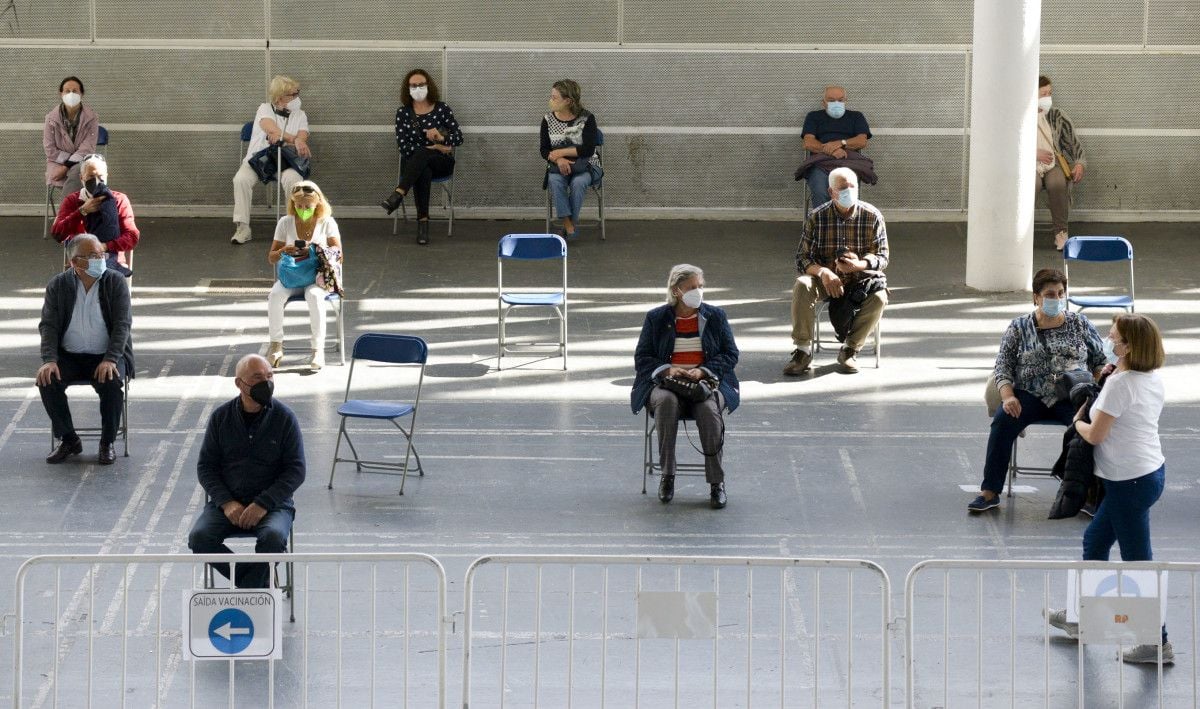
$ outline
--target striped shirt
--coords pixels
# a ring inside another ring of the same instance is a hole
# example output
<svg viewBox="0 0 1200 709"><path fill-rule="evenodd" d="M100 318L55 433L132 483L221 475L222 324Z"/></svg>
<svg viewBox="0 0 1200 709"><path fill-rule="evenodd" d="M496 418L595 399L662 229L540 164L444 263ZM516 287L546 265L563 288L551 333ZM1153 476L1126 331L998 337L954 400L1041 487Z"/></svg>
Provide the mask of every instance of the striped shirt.
<svg viewBox="0 0 1200 709"><path fill-rule="evenodd" d="M676 317L675 322L676 337L671 360L672 366L681 367L687 369L698 367L704 364L704 354L701 345L698 316L694 315L687 317Z"/></svg>
<svg viewBox="0 0 1200 709"><path fill-rule="evenodd" d="M884 218L878 209L869 203L859 200L850 215L843 218L832 200L812 210L807 216L796 254L797 271L802 274L814 264L834 269L839 249L845 248L868 262L868 270L841 276L844 282L851 283L870 275L872 271L882 272L889 264L889 251Z"/></svg>

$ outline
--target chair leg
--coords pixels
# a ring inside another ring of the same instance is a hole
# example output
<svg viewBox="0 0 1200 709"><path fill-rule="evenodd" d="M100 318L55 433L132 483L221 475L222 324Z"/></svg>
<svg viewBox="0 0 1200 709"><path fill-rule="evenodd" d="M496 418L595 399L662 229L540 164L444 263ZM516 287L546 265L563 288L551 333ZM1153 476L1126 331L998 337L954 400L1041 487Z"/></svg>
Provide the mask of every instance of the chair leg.
<svg viewBox="0 0 1200 709"><path fill-rule="evenodd" d="M551 195L547 186L546 193L546 210L545 229L545 233L550 234L550 226L552 215L552 208Z"/></svg>
<svg viewBox="0 0 1200 709"><path fill-rule="evenodd" d="M602 241L606 240L606 223L604 211L604 193L603 186L600 186L597 191L598 195L598 205L601 234L601 239Z"/></svg>
<svg viewBox="0 0 1200 709"><path fill-rule="evenodd" d="M881 349L881 328L880 323L877 323L875 329L875 365L876 369L880 369Z"/></svg>
<svg viewBox="0 0 1200 709"><path fill-rule="evenodd" d="M338 348L339 362L340 366L345 366L345 336L344 323L345 319L346 303L344 299L339 299L337 309Z"/></svg>
<svg viewBox="0 0 1200 709"><path fill-rule="evenodd" d="M645 411L644 440L643 480L642 494L647 494L647 481L650 473L651 463L651 431L649 411Z"/></svg>
<svg viewBox="0 0 1200 709"><path fill-rule="evenodd" d="M448 196L449 208L449 218L447 236L452 236L454 223L454 194L453 179L447 183L445 188Z"/></svg>
<svg viewBox="0 0 1200 709"><path fill-rule="evenodd" d="M1014 480L1017 474L1018 469L1017 462L1017 457L1018 441L1014 440L1011 453L1010 461L1006 477L1007 489L1007 497L1012 497Z"/></svg>
<svg viewBox="0 0 1200 709"><path fill-rule="evenodd" d="M343 416L342 418L335 446L335 453L333 457L333 461L331 468L327 489L332 490L334 475L338 461L338 454L340 450L340 445L343 434L344 436L346 419Z"/></svg>
<svg viewBox="0 0 1200 709"><path fill-rule="evenodd" d="M347 430L346 432L344 426L345 419L343 417L343 424L342 435L344 435L346 441L352 452L356 466L356 472L363 473L362 463L350 436Z"/></svg>
<svg viewBox="0 0 1200 709"><path fill-rule="evenodd" d="M124 453L124 457L129 457L129 434L128 401L128 390L131 383L127 377L123 387L123 405L121 430L123 439Z"/></svg>

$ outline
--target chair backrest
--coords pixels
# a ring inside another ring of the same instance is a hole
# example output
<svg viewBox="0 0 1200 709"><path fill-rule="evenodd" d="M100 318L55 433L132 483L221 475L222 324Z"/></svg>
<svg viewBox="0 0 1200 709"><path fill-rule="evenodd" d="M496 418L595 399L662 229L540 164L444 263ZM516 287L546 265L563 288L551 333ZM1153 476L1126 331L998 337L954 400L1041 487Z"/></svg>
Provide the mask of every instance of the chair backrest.
<svg viewBox="0 0 1200 709"><path fill-rule="evenodd" d="M107 146L109 139L109 135L107 130L103 125L98 127L97 147Z"/></svg>
<svg viewBox="0 0 1200 709"><path fill-rule="evenodd" d="M1064 261L1073 260L1095 262L1104 262L1133 260L1133 249L1129 241L1120 236L1076 236L1068 239L1063 249L1063 255Z"/></svg>
<svg viewBox="0 0 1200 709"><path fill-rule="evenodd" d="M428 356L428 346L424 340L415 336L381 333L365 333L357 338L353 346L352 359L397 364L425 364Z"/></svg>
<svg viewBox="0 0 1200 709"><path fill-rule="evenodd" d="M253 130L253 121L244 122L240 132L240 139L242 143L249 143L251 139Z"/></svg>
<svg viewBox="0 0 1200 709"><path fill-rule="evenodd" d="M498 259L503 260L507 259L520 260L566 259L567 254L567 246L565 240L560 236L549 234L508 234L500 239L498 246Z"/></svg>

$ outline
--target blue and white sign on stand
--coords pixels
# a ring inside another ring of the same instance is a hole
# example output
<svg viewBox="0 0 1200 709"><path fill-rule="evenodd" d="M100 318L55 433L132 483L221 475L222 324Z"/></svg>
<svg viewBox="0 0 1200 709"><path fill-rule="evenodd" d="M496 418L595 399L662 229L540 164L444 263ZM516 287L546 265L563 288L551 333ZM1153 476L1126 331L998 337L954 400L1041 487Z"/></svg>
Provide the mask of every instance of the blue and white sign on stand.
<svg viewBox="0 0 1200 709"><path fill-rule="evenodd" d="M242 590L195 589L184 591L183 627L185 656L194 660L217 659L280 659L282 655L282 607L280 589Z"/></svg>

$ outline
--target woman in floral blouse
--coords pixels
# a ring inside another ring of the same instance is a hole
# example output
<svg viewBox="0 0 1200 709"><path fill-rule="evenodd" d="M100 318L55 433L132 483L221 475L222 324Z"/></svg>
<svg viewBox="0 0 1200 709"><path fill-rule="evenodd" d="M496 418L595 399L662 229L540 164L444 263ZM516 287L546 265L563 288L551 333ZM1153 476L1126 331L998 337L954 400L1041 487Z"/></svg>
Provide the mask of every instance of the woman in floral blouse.
<svg viewBox="0 0 1200 709"><path fill-rule="evenodd" d="M1034 312L1012 320L1003 336L993 372L1003 405L994 412L987 449L981 493L967 506L970 512L980 512L998 507L1000 494L1004 485L1014 441L1029 424L1044 420L1055 420L1070 426L1075 413L1068 400L1057 400L1053 378L1059 373L1076 370L1090 371L1098 376L1105 365L1102 343L1094 326L1081 314L1066 310L1066 275L1055 269L1043 269L1034 274L1033 285Z"/></svg>
<svg viewBox="0 0 1200 709"><path fill-rule="evenodd" d="M399 207L405 195L412 189L415 195L417 214L417 240L420 245L429 244L429 205L432 180L450 176L454 169L453 147L463 144L462 133L450 107L441 101L437 84L424 70L415 69L407 73L401 98L402 106L396 111L395 130L398 147L402 157L402 168L400 182L381 205L389 215Z"/></svg>

